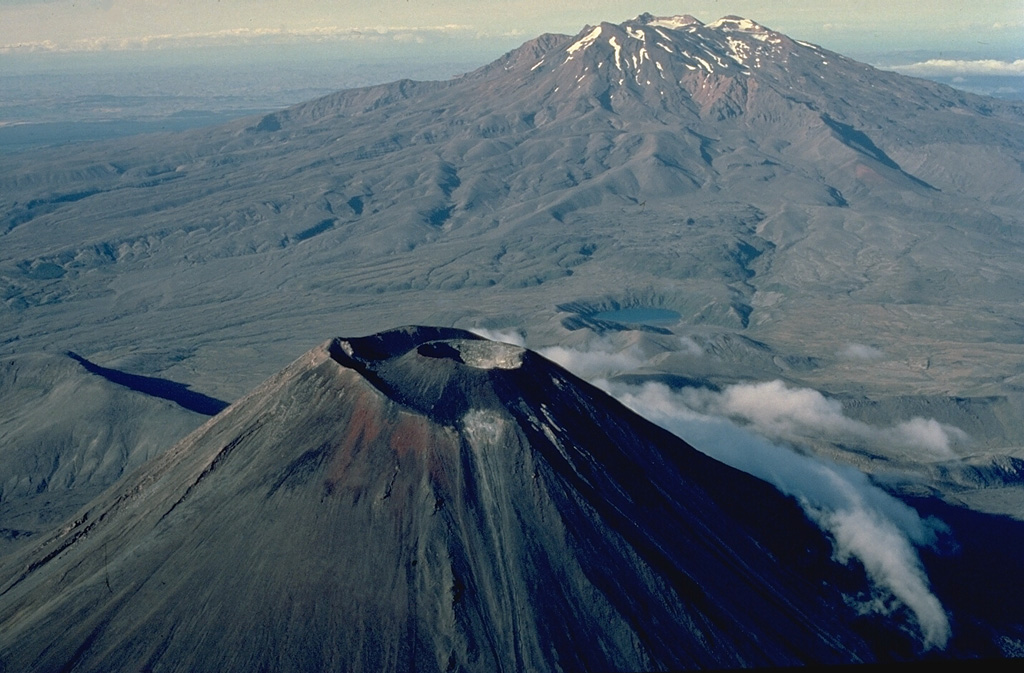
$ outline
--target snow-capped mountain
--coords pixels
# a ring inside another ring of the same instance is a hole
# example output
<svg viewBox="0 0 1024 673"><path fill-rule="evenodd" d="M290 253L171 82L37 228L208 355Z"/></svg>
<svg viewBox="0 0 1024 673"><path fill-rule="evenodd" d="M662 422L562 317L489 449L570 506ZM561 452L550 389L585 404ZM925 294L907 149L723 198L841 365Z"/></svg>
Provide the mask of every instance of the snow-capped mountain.
<svg viewBox="0 0 1024 673"><path fill-rule="evenodd" d="M587 29L566 47L546 52L534 63L521 63L542 74L554 74L567 90L582 89L602 97L609 107L628 105L629 98L636 97L647 104L677 113L684 109L703 115L731 115L739 112L733 86L741 86L759 69L758 78L775 75L795 60L800 67L817 69L828 65L828 58L838 56L806 43L799 43L747 19L728 17L707 25L688 15L660 19L646 14L620 25L606 23Z"/></svg>

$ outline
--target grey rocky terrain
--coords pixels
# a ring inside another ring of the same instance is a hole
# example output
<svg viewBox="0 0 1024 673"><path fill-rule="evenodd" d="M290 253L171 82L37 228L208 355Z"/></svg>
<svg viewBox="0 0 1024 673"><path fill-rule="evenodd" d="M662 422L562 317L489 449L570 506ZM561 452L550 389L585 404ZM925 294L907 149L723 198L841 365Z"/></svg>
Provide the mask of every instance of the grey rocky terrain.
<svg viewBox="0 0 1024 673"><path fill-rule="evenodd" d="M402 82L342 92L257 119L186 133L72 146L0 157L0 278L2 282L0 349L8 355L73 351L103 366L191 385L197 392L230 402L327 334L371 332L410 322L519 331L535 347L578 344L595 335L630 330L657 349L673 348L665 333L691 338L708 357L666 353L644 373L724 382L779 379L845 400L850 411L892 423L926 413L971 435L956 458L1019 455L1021 444L1021 315L1022 106L878 70L735 17L705 25L689 17L641 17L622 25L600 24L575 36L545 35L478 70L446 82ZM668 311L678 319L657 325L595 320L594 315L625 308Z"/></svg>
<svg viewBox="0 0 1024 673"><path fill-rule="evenodd" d="M1024 106L882 71L735 16L704 25L692 17L643 17L624 23L587 27L576 36L544 35L478 70L445 82L402 82L341 92L270 114L217 127L0 155L0 551L23 548L123 474L174 444L225 403L237 400L319 341L333 334L368 334L411 323L471 328L536 348L654 415L648 392L663 389L695 411L726 418L798 451L855 467L903 498L920 498L952 519L984 512L1023 518L1024 377L1022 231L1024 207Z"/></svg>

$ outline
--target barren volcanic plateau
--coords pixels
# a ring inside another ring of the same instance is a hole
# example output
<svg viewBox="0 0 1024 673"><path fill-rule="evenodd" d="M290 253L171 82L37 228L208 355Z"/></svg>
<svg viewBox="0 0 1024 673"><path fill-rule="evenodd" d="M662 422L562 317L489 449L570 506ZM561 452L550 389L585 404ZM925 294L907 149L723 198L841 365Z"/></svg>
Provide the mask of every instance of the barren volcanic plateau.
<svg viewBox="0 0 1024 673"><path fill-rule="evenodd" d="M341 92L273 113L211 127L0 155L0 652L9 670L199 665L302 668L356 660L367 668L446 667L633 668L1023 654L1019 590L998 581L1024 572L1024 338L1024 106L886 72L739 17L644 16L585 28L575 36L544 34L482 68L444 82L403 81ZM865 492L912 530L897 568L866 552L848 563L844 534L876 550L888 520L857 519ZM828 465L850 499L836 515L788 481L785 466ZM727 446L733 463L774 486L700 456L531 352L558 361L715 457ZM287 365L327 334L379 335L334 341ZM530 346L493 345L460 329ZM863 616L852 608L865 594L877 599ZM272 652L300 652L309 659L275 661ZM757 444L754 467L735 456ZM407 323L444 326L384 332Z"/></svg>

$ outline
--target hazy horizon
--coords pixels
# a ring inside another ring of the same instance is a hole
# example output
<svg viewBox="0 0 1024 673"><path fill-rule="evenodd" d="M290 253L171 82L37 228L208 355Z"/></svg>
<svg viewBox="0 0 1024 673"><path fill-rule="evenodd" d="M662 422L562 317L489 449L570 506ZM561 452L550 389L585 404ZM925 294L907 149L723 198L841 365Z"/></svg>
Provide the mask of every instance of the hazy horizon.
<svg viewBox="0 0 1024 673"><path fill-rule="evenodd" d="M962 3L946 0L931 3L924 13L919 3L902 0L868 0L840 5L825 5L809 0L782 0L768 4L749 0L680 2L660 0L601 0L553 5L535 0L447 0L437 3L411 3L400 0L383 0L372 5L345 1L327 4L313 0L267 0L231 3L171 2L167 0L8 0L0 5L0 54L113 52L156 53L163 50L229 47L238 49L298 45L351 49L384 48L400 56L444 53L480 59L492 58L543 32L575 34L586 25L606 21L617 23L647 12L662 16L690 14L707 23L727 15L741 15L793 37L851 55L922 51L942 59L954 54L980 59L1015 60L1024 57L1024 4L1017 0L998 0L974 5L965 13Z"/></svg>
<svg viewBox="0 0 1024 673"><path fill-rule="evenodd" d="M827 7L798 0L763 5L751 2L601 2L554 7L523 1L468 3L458 0L424 6L389 1L370 7L348 3L284 2L239 3L227 8L185 2L187 13L161 0L128 6L121 0L17 0L0 4L0 147L11 149L151 131L173 130L222 122L232 118L278 109L339 90L401 79L447 79L480 67L544 32L572 34L603 20L619 22L647 11L657 15L691 14L707 23L729 14L739 14L800 40L811 42L884 69L941 82L974 93L1024 101L1024 2L989 3L966 16L951 2L936 3L923 15L908 2L866 0L855 8Z"/></svg>

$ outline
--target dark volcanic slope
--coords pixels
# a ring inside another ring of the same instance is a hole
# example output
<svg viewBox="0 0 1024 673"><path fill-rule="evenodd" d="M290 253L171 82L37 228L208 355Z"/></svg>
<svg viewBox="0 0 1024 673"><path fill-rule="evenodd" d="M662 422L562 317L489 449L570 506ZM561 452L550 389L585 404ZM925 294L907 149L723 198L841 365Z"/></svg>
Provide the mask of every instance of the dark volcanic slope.
<svg viewBox="0 0 1024 673"><path fill-rule="evenodd" d="M911 653L895 618L888 625L852 614L841 592L864 589L862 576L832 563L829 545L794 504L763 483L711 460L534 353L451 329L415 328L355 339L337 339L316 348L93 503L54 535L0 565L0 667L7 671L214 670L638 670L810 662L849 662Z"/></svg>
<svg viewBox="0 0 1024 673"><path fill-rule="evenodd" d="M119 477L167 449L173 437L183 437L207 418L168 400L138 392L93 373L66 355L32 353L0 359L0 486L0 555L39 532L46 532L109 487ZM163 382L165 392L189 393L172 382Z"/></svg>

